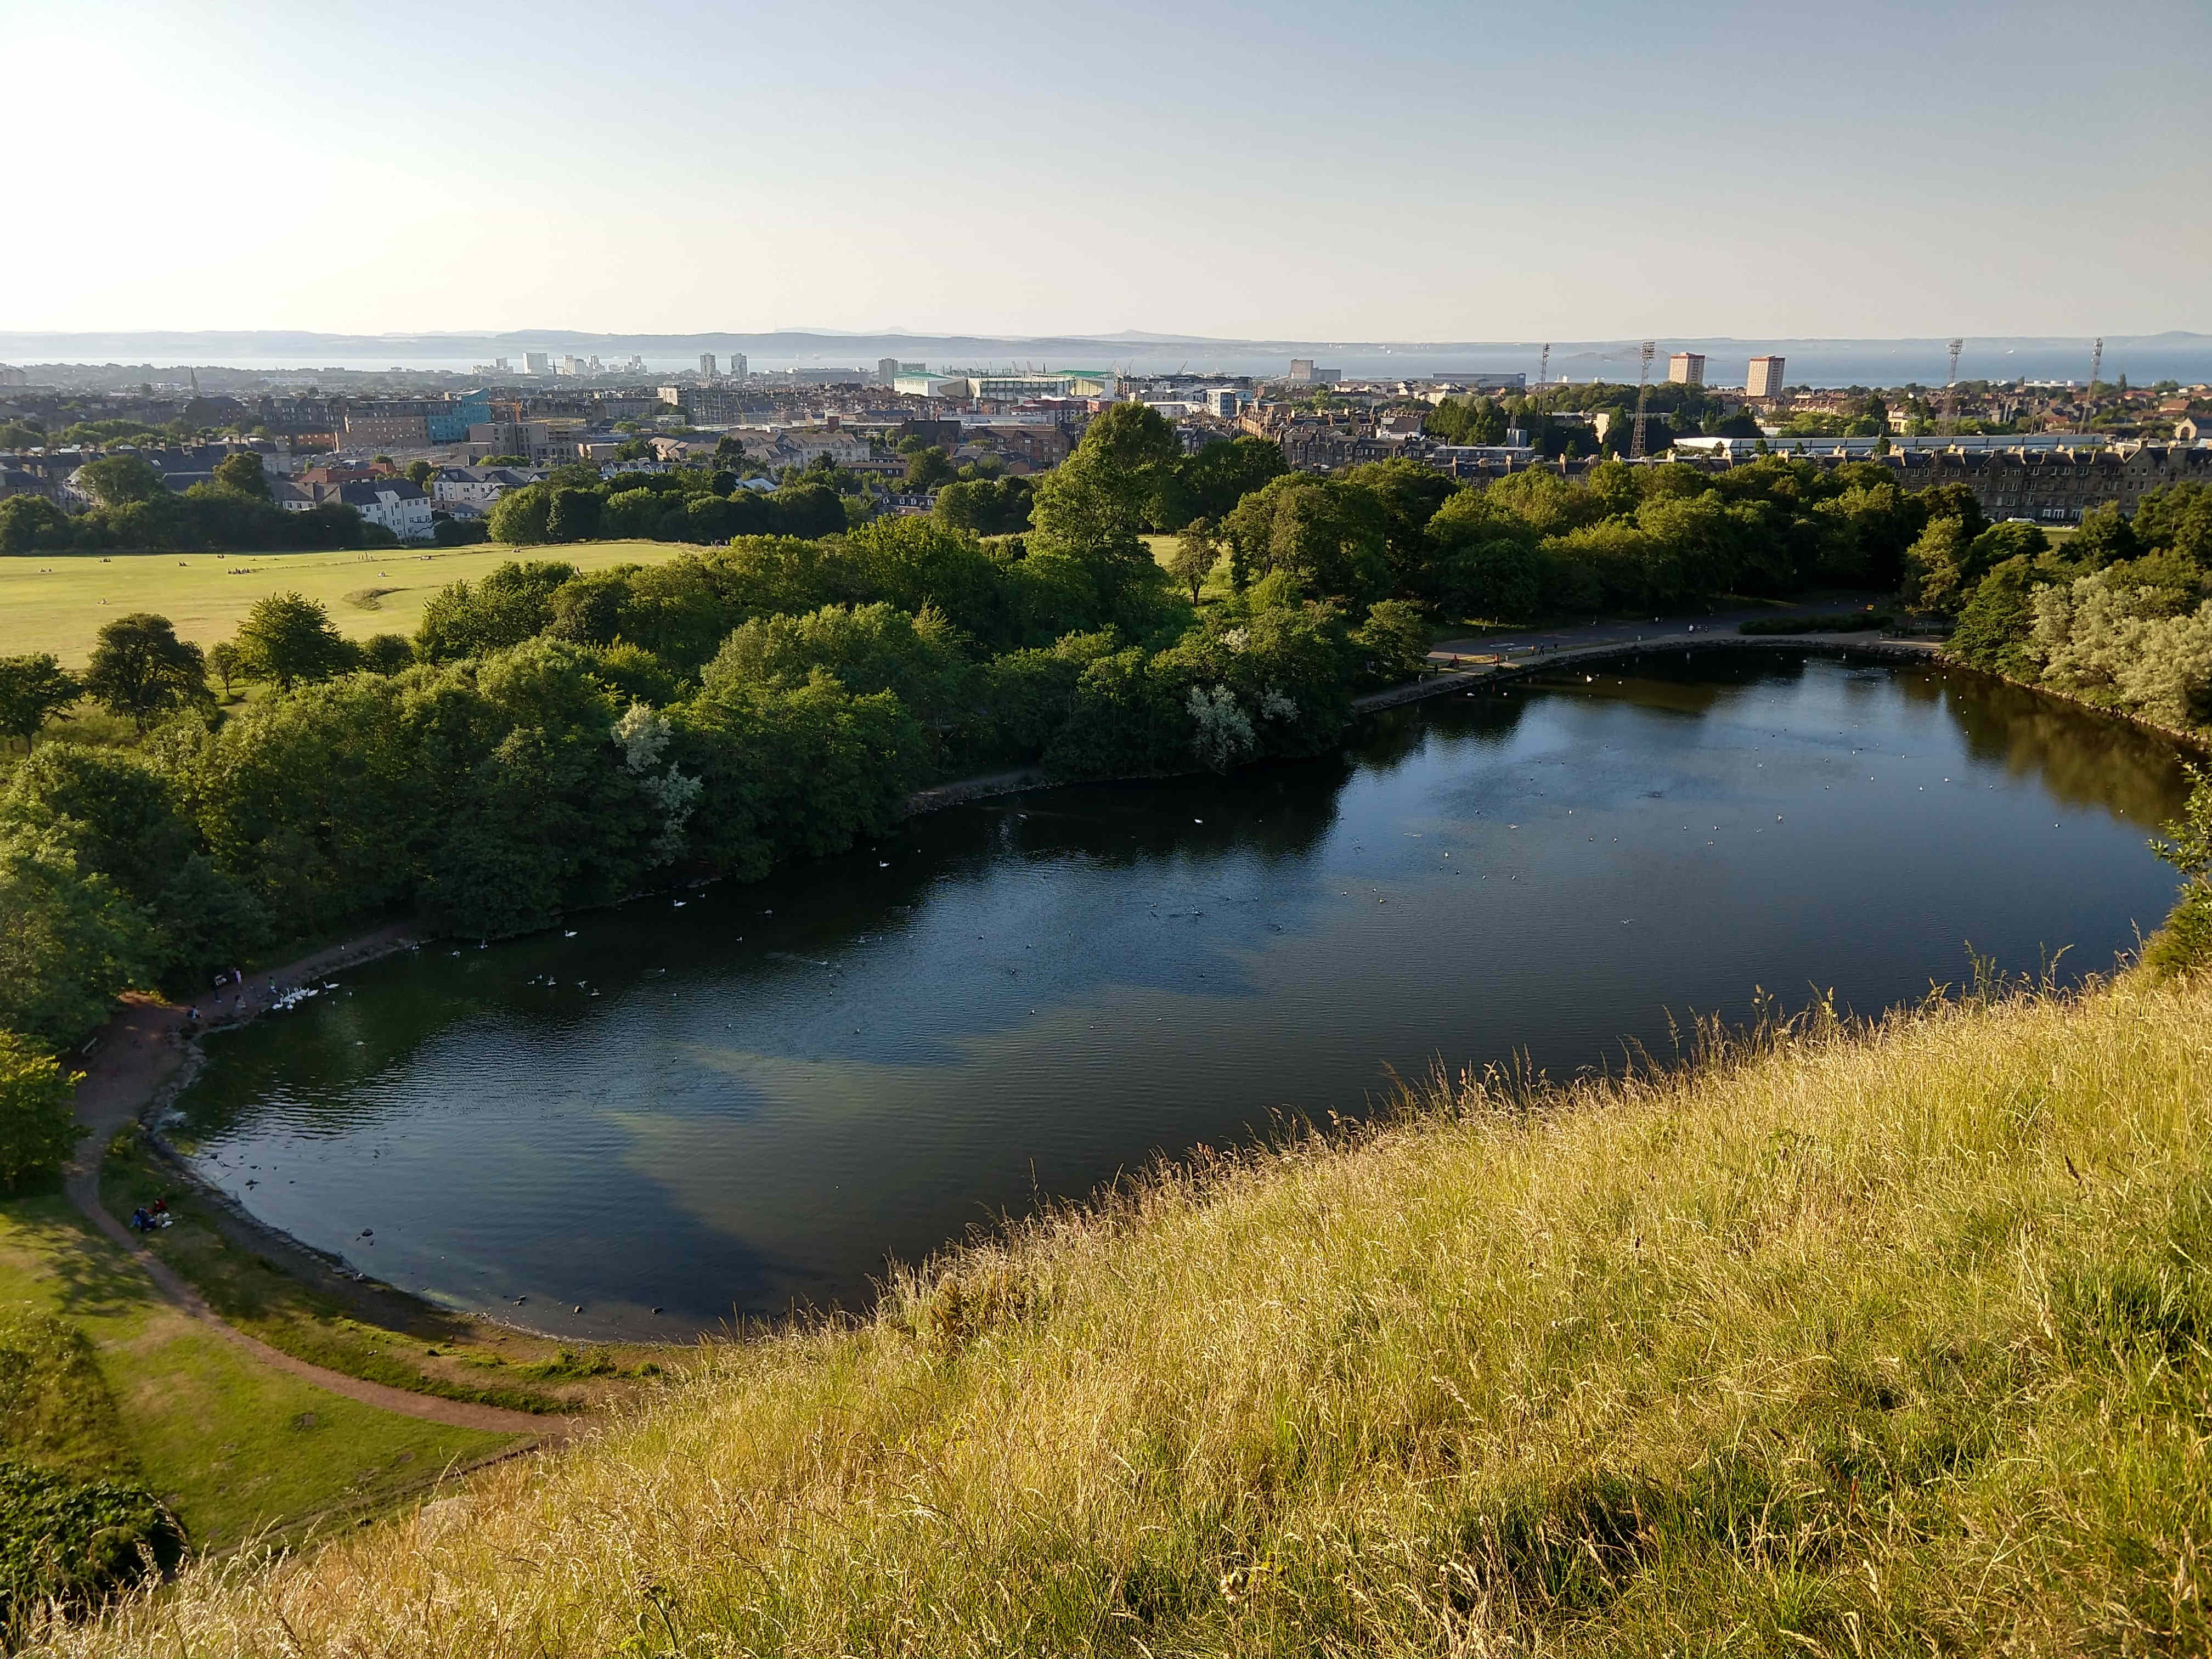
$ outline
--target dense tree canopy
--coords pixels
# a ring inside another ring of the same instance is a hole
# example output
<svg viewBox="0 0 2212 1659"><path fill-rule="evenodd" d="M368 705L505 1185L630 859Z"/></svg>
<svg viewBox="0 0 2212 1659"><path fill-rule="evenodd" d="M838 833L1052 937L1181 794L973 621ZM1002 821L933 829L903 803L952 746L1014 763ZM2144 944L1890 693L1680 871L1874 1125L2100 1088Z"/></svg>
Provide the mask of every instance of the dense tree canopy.
<svg viewBox="0 0 2212 1659"><path fill-rule="evenodd" d="M2080 533L2055 550L2035 526L2002 523L1968 537L1966 525L1954 517L1935 520L1915 547L1909 580L1918 579L1923 599L1958 614L1951 648L1966 662L2178 728L2212 729L2212 486L2176 483L2145 495L2131 518L2100 509L2086 514Z"/></svg>

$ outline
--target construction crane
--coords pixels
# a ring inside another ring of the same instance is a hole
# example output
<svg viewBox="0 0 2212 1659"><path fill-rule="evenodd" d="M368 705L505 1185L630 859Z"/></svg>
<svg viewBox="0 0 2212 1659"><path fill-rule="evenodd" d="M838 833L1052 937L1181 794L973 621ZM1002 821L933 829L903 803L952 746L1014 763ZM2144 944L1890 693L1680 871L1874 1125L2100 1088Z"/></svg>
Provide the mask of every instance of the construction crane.
<svg viewBox="0 0 2212 1659"><path fill-rule="evenodd" d="M1942 412L1942 423L1945 435L1955 435L1957 394L1957 366L1963 346L1962 338L1953 338L1948 343L1948 367Z"/></svg>
<svg viewBox="0 0 2212 1659"><path fill-rule="evenodd" d="M1632 434L1630 459L1642 459L1646 454L1645 437L1650 386L1650 374L1656 350L1656 343L1648 339L1641 343L1639 353L1639 386Z"/></svg>
<svg viewBox="0 0 2212 1659"><path fill-rule="evenodd" d="M2094 343L2092 365L2088 381L2082 401L2079 428L2085 433L2088 430L2094 398L2101 367L2101 358L2104 342L2101 337L2097 337Z"/></svg>

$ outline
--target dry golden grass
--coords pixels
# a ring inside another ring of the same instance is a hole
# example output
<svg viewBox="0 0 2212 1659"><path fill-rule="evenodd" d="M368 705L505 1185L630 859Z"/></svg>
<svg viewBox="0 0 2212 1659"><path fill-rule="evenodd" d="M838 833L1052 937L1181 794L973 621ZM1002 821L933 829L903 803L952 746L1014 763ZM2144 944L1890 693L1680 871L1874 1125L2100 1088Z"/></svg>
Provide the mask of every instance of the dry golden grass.
<svg viewBox="0 0 2212 1659"><path fill-rule="evenodd" d="M96 1627L55 1635L56 1653L512 1658L622 1654L1724 1654L2204 1651L2212 1407L2212 1195L2202 1136L2212 1083L2212 978L1925 1009L1857 1033L1808 1025L1709 1059L1697 1075L1540 1096L1462 1079L1382 1127L1169 1174L1110 1206L1065 1215L897 1284L871 1323L731 1348L635 1419L569 1453L501 1468L414 1514L272 1567L217 1565Z"/></svg>

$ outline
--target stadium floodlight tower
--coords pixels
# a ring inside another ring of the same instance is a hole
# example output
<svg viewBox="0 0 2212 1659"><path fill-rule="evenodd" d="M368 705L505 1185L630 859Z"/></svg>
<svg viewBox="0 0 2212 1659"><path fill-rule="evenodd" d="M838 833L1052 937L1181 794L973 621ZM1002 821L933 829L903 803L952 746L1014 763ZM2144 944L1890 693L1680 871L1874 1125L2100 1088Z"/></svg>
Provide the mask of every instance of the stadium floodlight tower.
<svg viewBox="0 0 2212 1659"><path fill-rule="evenodd" d="M1542 344L1540 358L1540 368L1537 386L1539 392L1545 390L1548 384L1548 361L1552 343L1547 342Z"/></svg>
<svg viewBox="0 0 2212 1659"><path fill-rule="evenodd" d="M1650 388L1650 374L1656 350L1656 341L1647 340L1641 343L1639 354L1639 389L1631 440L1630 459L1642 459L1646 454L1646 428Z"/></svg>
<svg viewBox="0 0 2212 1659"><path fill-rule="evenodd" d="M1963 339L1955 337L1948 342L1948 364L1942 414L1942 424L1946 435L1955 435L1956 426L1957 385L1957 367L1963 346Z"/></svg>
<svg viewBox="0 0 2212 1659"><path fill-rule="evenodd" d="M2101 358L2104 343L2103 338L2098 336L2094 342L2092 364L2088 381L2085 388L2081 406L2080 428L2084 433L2088 432L2094 398L2101 368Z"/></svg>

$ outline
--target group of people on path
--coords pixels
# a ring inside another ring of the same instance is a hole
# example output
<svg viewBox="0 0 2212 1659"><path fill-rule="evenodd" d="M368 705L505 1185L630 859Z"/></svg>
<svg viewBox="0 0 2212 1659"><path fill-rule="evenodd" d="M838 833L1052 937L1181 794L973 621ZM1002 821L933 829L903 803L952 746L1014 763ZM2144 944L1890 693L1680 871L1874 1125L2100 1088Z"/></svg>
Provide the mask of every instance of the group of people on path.
<svg viewBox="0 0 2212 1659"><path fill-rule="evenodd" d="M235 1017L243 1018L246 1012L246 994L244 989L244 976L241 969L234 968L216 975L213 983L217 992L228 985L239 988L234 994L232 1012ZM188 1030L197 1030L201 1023L201 1012L196 1003L185 1010L185 1023ZM272 1001L277 994L277 981L272 977L268 981L267 994Z"/></svg>

